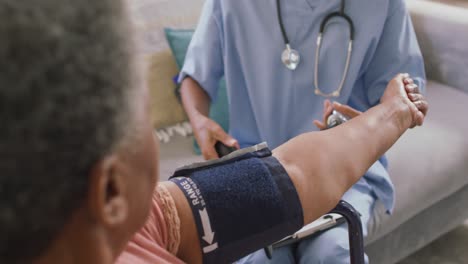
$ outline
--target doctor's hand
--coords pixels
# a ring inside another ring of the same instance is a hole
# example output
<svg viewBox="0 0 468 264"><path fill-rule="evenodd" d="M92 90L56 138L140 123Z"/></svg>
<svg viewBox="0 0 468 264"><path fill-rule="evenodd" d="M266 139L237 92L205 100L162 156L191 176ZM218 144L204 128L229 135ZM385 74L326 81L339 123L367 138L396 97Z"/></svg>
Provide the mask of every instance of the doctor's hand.
<svg viewBox="0 0 468 264"><path fill-rule="evenodd" d="M386 101L394 100L396 99L407 105L409 109L411 114L412 120L411 128L422 125L429 108L428 103L424 96L420 92L419 88L414 82L412 78L406 73L402 74L399 74L392 79L389 83L381 99L382 104Z"/></svg>
<svg viewBox="0 0 468 264"><path fill-rule="evenodd" d="M217 141L221 142L225 145L229 147L234 147L239 149L239 145L236 139L232 137L223 130L220 125L213 120L203 115L199 115L192 123L194 134L203 156L207 160L219 158L214 146Z"/></svg>
<svg viewBox="0 0 468 264"><path fill-rule="evenodd" d="M320 130L324 130L327 129L327 120L330 115L331 115L333 110L336 110L341 113L350 118L353 118L363 113L347 105L339 104L341 103L335 102L331 103L331 101L327 99L324 102L324 107L323 112L322 121L316 120L313 121L316 127L320 129Z"/></svg>

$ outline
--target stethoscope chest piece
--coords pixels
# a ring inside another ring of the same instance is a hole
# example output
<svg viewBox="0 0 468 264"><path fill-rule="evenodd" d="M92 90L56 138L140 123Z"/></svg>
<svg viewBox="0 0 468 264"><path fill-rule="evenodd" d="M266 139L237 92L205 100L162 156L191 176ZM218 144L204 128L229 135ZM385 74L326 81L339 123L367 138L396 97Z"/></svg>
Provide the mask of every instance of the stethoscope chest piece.
<svg viewBox="0 0 468 264"><path fill-rule="evenodd" d="M300 56L299 52L293 49L292 50L288 43L286 46L286 48L282 53L281 58L284 65L290 70L295 70L299 64L300 62Z"/></svg>

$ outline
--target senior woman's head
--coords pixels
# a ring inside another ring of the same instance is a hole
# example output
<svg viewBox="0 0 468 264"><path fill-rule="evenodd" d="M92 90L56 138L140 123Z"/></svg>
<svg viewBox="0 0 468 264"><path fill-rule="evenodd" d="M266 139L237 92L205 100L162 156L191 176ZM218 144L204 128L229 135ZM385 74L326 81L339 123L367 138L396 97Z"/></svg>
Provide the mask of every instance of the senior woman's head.
<svg viewBox="0 0 468 264"><path fill-rule="evenodd" d="M58 255L89 258L89 263L113 259L129 238L145 221L157 176L157 148L148 116L147 92L132 55L132 42L124 5L118 0L50 0L32 1L2 0L0 4L0 230L0 263L25 263L45 261Z"/></svg>

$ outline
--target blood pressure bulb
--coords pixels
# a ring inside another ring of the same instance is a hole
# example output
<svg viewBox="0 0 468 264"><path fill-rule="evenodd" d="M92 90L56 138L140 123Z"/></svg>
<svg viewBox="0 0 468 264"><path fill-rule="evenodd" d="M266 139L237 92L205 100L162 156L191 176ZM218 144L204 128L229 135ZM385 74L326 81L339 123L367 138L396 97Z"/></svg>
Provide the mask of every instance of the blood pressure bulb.
<svg viewBox="0 0 468 264"><path fill-rule="evenodd" d="M349 120L350 119L346 116L335 110L333 110L331 115L327 118L327 128L329 129L337 126Z"/></svg>

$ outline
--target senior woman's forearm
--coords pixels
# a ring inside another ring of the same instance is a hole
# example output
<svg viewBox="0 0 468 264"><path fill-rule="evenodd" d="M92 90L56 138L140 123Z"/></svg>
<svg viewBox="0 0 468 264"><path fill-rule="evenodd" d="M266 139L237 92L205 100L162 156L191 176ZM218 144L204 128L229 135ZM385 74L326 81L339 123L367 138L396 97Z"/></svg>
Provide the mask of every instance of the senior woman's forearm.
<svg viewBox="0 0 468 264"><path fill-rule="evenodd" d="M306 133L291 140L274 150L273 154L282 164L291 178L297 190L304 212L304 222L308 223L328 212L336 205L346 191L363 176L369 167L390 148L405 131L410 127L412 119L409 107L399 98L380 104L361 115L336 128L319 132Z"/></svg>

